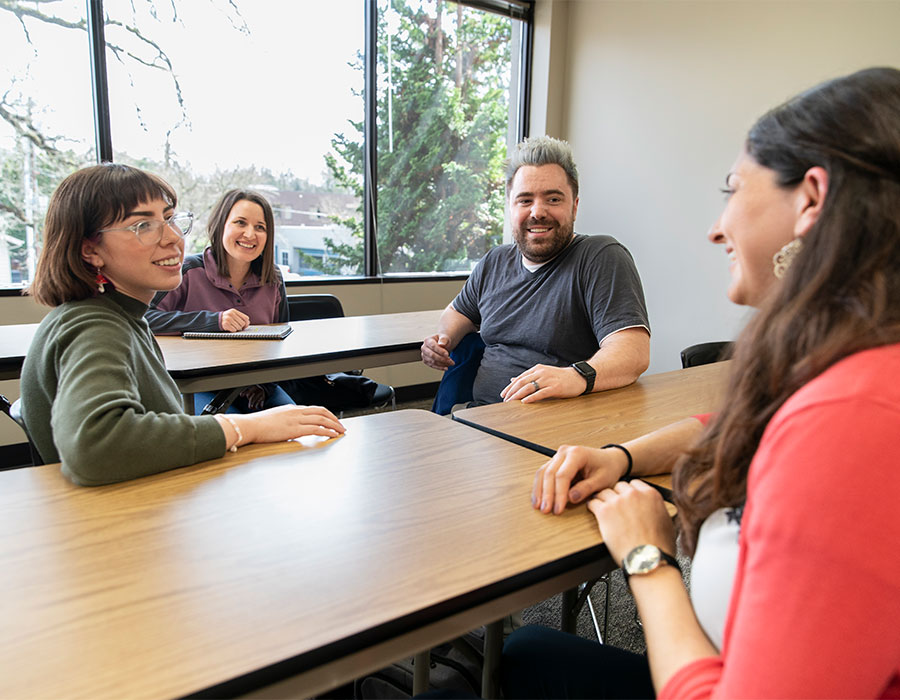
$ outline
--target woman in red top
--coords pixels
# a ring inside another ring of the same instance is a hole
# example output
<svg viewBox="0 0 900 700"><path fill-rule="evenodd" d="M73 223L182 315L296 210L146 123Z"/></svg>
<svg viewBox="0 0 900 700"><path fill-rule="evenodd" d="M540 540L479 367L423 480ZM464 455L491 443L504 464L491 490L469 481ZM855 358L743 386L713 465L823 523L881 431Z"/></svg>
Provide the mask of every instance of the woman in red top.
<svg viewBox="0 0 900 700"><path fill-rule="evenodd" d="M644 625L649 664L642 657L548 630L527 627L511 636L504 651L503 680L506 697L639 697L657 693L662 697L900 697L900 558L893 553L900 526L900 282L900 70L879 67L821 84L767 113L754 125L726 182L727 205L709 235L731 258L730 300L760 308L736 343L727 401L706 427L694 417L624 445L600 450L566 446L536 474L533 505L547 514L586 500L614 560L623 566ZM620 481L621 477L666 472L672 465L683 547L693 557L691 600L674 561L675 532L658 493L640 481Z"/></svg>

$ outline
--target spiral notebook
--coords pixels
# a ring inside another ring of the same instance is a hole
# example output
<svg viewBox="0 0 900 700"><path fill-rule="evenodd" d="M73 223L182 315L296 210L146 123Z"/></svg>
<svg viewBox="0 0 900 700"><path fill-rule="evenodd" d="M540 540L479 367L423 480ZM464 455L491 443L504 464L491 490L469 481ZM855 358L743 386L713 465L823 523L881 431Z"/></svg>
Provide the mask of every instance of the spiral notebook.
<svg viewBox="0 0 900 700"><path fill-rule="evenodd" d="M248 326L244 331L230 332L183 332L182 337L186 339L248 339L271 340L279 340L283 339L292 332L292 327L286 323L282 325L255 325Z"/></svg>

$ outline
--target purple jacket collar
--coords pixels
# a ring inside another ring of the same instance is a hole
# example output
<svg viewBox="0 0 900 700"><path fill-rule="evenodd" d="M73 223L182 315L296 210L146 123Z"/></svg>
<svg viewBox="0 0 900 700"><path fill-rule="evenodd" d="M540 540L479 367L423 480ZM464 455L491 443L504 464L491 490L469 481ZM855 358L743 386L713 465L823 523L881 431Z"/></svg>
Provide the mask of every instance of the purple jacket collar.
<svg viewBox="0 0 900 700"><path fill-rule="evenodd" d="M204 269L209 282L216 287L225 290L232 290L231 284L229 279L219 274L217 264L211 247L207 247L203 253L204 263ZM259 275L251 269L243 283L240 289L248 289L262 286Z"/></svg>

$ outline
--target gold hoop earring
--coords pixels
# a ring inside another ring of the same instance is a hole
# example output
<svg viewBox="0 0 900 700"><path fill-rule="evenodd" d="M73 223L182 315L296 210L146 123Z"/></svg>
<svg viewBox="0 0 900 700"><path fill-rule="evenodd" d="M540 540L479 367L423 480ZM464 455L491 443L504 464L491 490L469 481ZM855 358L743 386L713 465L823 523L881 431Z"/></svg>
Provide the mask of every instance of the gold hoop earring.
<svg viewBox="0 0 900 700"><path fill-rule="evenodd" d="M784 277L793 262L795 258L802 248L803 244L801 238L795 238L783 246L773 257L773 271L776 278L780 279Z"/></svg>

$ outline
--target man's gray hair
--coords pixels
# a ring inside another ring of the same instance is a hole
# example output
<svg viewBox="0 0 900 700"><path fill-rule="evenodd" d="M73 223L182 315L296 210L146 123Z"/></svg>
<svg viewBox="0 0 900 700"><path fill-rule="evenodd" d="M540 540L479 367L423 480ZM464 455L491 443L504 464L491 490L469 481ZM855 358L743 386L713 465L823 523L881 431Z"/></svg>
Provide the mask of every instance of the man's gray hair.
<svg viewBox="0 0 900 700"><path fill-rule="evenodd" d="M519 168L526 165L537 166L552 164L558 165L565 171L575 199L578 195L578 175L570 144L566 141L547 136L537 136L528 138L516 145L506 164L506 192L508 197L510 193L512 182Z"/></svg>

